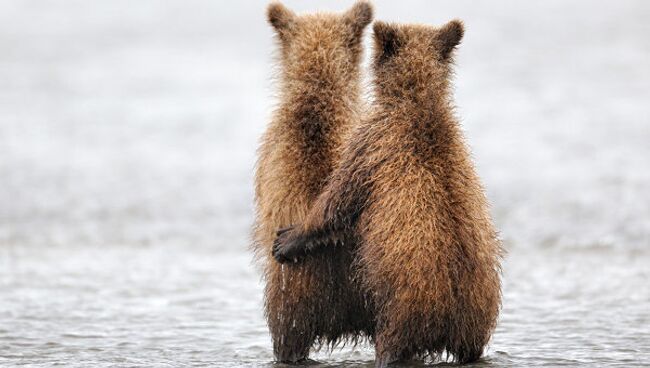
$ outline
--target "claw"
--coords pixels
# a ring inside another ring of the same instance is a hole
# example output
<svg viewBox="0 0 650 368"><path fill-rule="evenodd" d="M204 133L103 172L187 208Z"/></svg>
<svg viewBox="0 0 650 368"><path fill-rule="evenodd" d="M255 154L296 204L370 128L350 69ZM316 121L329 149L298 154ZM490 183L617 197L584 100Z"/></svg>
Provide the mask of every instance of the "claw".
<svg viewBox="0 0 650 368"><path fill-rule="evenodd" d="M285 233L286 232L292 230L294 227L294 225L289 225L289 226L282 228L277 229L276 233L276 237L278 237Z"/></svg>
<svg viewBox="0 0 650 368"><path fill-rule="evenodd" d="M272 256L280 263L284 263L285 261L284 257L280 251L280 244L276 242L275 242L272 248Z"/></svg>

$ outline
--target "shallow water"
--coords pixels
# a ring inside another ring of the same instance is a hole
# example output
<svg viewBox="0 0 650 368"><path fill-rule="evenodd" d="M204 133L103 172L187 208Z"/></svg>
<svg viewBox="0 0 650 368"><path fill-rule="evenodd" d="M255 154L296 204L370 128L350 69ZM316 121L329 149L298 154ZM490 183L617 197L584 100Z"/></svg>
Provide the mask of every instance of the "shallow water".
<svg viewBox="0 0 650 368"><path fill-rule="evenodd" d="M261 285L247 248L252 217L252 168L257 140L272 108L271 32L264 22L264 2L244 2L227 8L216 2L197 0L164 5L154 1L62 2L0 1L0 177L0 366L208 366L212 367L273 366L270 341L261 312ZM650 42L650 4L642 1L595 2L448 2L400 1L398 5L376 0L377 18L438 24L455 16L465 20L468 33L459 51L456 84L458 111L493 206L493 214L509 252L504 267L504 306L500 322L486 355L476 366L570 366L626 367L650 365L650 147ZM373 349L364 345L313 354L314 366L372 367ZM348 5L340 1L322 8L341 9ZM308 10L309 4L290 4Z"/></svg>
<svg viewBox="0 0 650 368"><path fill-rule="evenodd" d="M85 247L43 248L10 247L2 250L0 321L0 363L51 366L61 362L68 366L248 366L271 365L272 358L267 330L260 312L260 286L248 256L239 252L218 252L202 249L189 252L186 247L167 246L115 247ZM624 255L607 250L584 251L537 251L532 254L517 251L510 255L506 264L504 308L499 326L486 356L477 366L567 365L612 366L634 366L650 360L650 342L647 283L650 276L648 252ZM323 352L313 356L325 366L372 366L372 348L361 346L355 349L345 348L330 354Z"/></svg>

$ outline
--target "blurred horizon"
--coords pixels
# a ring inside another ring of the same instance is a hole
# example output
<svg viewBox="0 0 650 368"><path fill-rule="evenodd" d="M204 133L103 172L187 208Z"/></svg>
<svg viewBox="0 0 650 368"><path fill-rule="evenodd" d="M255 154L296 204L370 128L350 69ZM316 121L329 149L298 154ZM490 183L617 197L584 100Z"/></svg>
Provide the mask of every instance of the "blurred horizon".
<svg viewBox="0 0 650 368"><path fill-rule="evenodd" d="M1 6L2 81L0 117L1 192L0 243L62 244L79 241L96 244L188 242L219 248L232 246L221 238L247 243L245 232L252 220L252 175L256 145L275 103L273 78L273 34L264 17L266 2L246 2L225 11L220 4L198 1L160 6L153 2L92 4L76 1L77 13L47 1L4 2ZM650 232L645 220L650 212L642 203L650 199L643 187L650 182L647 170L649 128L648 117L648 30L641 2L600 3L598 12L578 12L584 2L501 2L508 14L485 4L468 7L462 2L440 2L438 12L413 11L424 3L412 2L401 5L375 4L376 19L441 24L453 18L463 18L468 31L457 53L455 89L458 112L494 209L495 218L509 246L590 246L623 242L645 249ZM344 11L352 2L337 1L318 6L286 1L287 6L298 11ZM536 12L552 13L555 18L535 17ZM30 13L31 22L22 22L22 13ZM535 222L519 220L535 216Z"/></svg>

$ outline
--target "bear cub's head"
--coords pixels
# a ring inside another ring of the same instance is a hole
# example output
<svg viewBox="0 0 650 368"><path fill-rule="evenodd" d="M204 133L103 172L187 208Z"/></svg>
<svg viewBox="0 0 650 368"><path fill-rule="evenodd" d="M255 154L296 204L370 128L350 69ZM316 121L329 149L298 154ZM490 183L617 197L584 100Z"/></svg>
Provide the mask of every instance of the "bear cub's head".
<svg viewBox="0 0 650 368"><path fill-rule="evenodd" d="M320 13L304 15L297 15L278 2L270 3L267 12L268 21L274 28L280 41L282 61L285 72L298 79L309 79L315 81L334 81L344 79L348 77L353 78L358 71L362 50L363 31L373 18L373 10L369 2L361 1L355 4L346 12L339 14Z"/></svg>
<svg viewBox="0 0 650 368"><path fill-rule="evenodd" d="M464 27L462 21L454 20L440 27L434 27L422 25L396 24L377 21L374 25L374 70L377 82L380 84L380 88L393 88L401 92L444 87L448 81L453 61L453 51L460 42L464 33Z"/></svg>

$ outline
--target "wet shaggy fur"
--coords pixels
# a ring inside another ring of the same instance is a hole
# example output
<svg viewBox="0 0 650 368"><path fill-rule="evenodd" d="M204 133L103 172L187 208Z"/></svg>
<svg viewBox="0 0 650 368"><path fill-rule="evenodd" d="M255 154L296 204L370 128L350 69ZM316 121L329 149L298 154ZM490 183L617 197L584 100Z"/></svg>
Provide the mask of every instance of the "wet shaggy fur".
<svg viewBox="0 0 650 368"><path fill-rule="evenodd" d="M256 222L254 233L254 246L257 257L263 268L265 287L265 313L272 338L275 357L278 361L295 362L307 358L310 348L316 343L332 345L372 333L373 322L363 313L365 302L359 286L352 283L351 277L352 257L350 252L339 252L316 257L299 264L281 265L272 259L271 250L277 229L302 222L314 200L322 190L327 178L340 160L340 149L350 132L351 127L358 124L361 114L360 63L362 55L362 39L364 30L372 19L372 8L367 2L358 2L344 14L328 14L296 15L279 3L272 3L268 8L268 20L275 30L279 46L279 105L262 139L256 170L255 183Z"/></svg>
<svg viewBox="0 0 650 368"><path fill-rule="evenodd" d="M382 367L393 361L427 357L435 359L445 358L464 363L479 359L496 325L501 300L500 265L502 249L490 217L487 201L453 110L450 87L453 51L463 36L463 24L453 21L439 28L411 25L398 25L376 22L374 28L375 50L373 67L375 76L375 98L372 115L360 125L345 148L341 165L335 172L302 224L279 235L273 252L279 262L306 260L355 243L360 282L374 298L376 365Z"/></svg>

